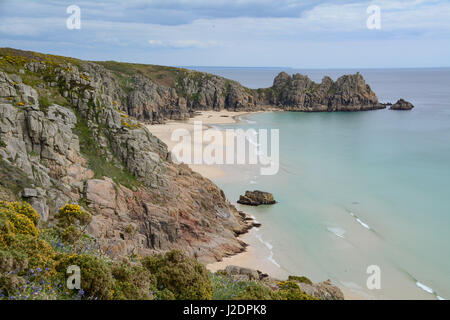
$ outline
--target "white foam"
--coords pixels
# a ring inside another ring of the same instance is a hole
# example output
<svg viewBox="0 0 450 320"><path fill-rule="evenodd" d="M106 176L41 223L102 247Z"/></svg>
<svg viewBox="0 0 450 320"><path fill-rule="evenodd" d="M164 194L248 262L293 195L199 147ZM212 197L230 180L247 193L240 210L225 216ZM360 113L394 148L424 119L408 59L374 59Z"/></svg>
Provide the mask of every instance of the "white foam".
<svg viewBox="0 0 450 320"><path fill-rule="evenodd" d="M440 296L437 296L437 299L440 300L446 300L446 299Z"/></svg>
<svg viewBox="0 0 450 320"><path fill-rule="evenodd" d="M273 252L271 252L270 257L269 255L268 260L278 267L278 268L282 267L273 259Z"/></svg>
<svg viewBox="0 0 450 320"><path fill-rule="evenodd" d="M359 222L364 228L365 226L365 228L370 230L370 229L369 225L368 225L362 221L358 218L356 219L358 223Z"/></svg>
<svg viewBox="0 0 450 320"><path fill-rule="evenodd" d="M280 266L273 258L273 254L274 256L273 250L272 252L273 246L268 242L263 240L261 235L259 234L255 234L256 238L265 246L269 249L270 253L270 257L269 255L268 260L275 264L276 266L280 268Z"/></svg>
<svg viewBox="0 0 450 320"><path fill-rule="evenodd" d="M418 287L427 292L431 294L435 293L433 292L435 291L431 288L417 281L416 284Z"/></svg>
<svg viewBox="0 0 450 320"><path fill-rule="evenodd" d="M264 242L264 243L269 250L272 250L273 248L273 246L268 242Z"/></svg>
<svg viewBox="0 0 450 320"><path fill-rule="evenodd" d="M332 233L337 236L341 238L345 238L345 236L344 236L346 232L347 231L343 229L338 227L328 227L327 229Z"/></svg>
<svg viewBox="0 0 450 320"><path fill-rule="evenodd" d="M257 184L257 181L252 180L251 179L250 184Z"/></svg>

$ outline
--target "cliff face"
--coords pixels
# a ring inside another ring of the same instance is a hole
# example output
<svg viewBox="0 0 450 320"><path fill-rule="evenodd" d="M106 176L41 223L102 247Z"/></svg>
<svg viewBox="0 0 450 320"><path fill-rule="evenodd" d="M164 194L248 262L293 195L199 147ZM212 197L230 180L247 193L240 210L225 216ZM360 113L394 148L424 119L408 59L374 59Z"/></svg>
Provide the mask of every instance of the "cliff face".
<svg viewBox="0 0 450 320"><path fill-rule="evenodd" d="M283 110L312 112L331 111L362 111L386 108L379 103L376 95L365 82L361 74L347 75L341 76L335 83L330 77L325 77L319 85L305 76L298 74L291 76L283 72L276 77L272 87L264 89L253 90L245 87L236 82L215 75L182 69L178 69L174 74L160 74L154 79L149 78L149 74L134 74L128 77L122 73L113 73L120 79L126 77L126 87L112 78L109 85L115 93L120 93L118 98L122 103L121 108L136 119L153 123L161 123L168 119L182 120L191 117L196 110L246 110L251 111L260 110L268 107L277 107ZM164 77L172 77L171 81L161 82ZM110 70L97 70L102 73ZM91 69L84 67L90 73ZM106 67L112 68L108 63Z"/></svg>
<svg viewBox="0 0 450 320"><path fill-rule="evenodd" d="M127 64L111 62L85 63L81 61L81 69L91 74L94 68L96 74L107 75L102 77L110 90L109 95L114 96L119 103L120 109L136 119L151 123L162 123L168 119L181 120L188 119L197 110L253 110L258 107L255 98L255 92L233 81L214 75L184 69L144 65Z"/></svg>
<svg viewBox="0 0 450 320"><path fill-rule="evenodd" d="M0 67L0 175L9 179L0 181L0 194L9 199L21 197L29 201L38 212L45 223L53 224L53 214L66 203L80 203L93 213L93 220L89 227L89 233L95 237L101 250L112 255L149 254L156 251L180 248L203 261L212 261L243 250L244 244L237 240L236 236L251 227L251 223L227 201L222 191L210 181L193 172L186 166L172 163L166 145L123 111L123 101L139 94L136 90L127 92L114 74L97 64L59 57L12 51L1 53ZM171 90L167 89L159 97L171 96ZM150 94L144 90L143 96Z"/></svg>
<svg viewBox="0 0 450 320"><path fill-rule="evenodd" d="M385 108L385 106L379 103L376 95L366 83L361 74L347 75L342 76L335 82L326 75L320 84L315 83L306 76L299 74L290 76L282 71L274 80L273 86L268 89L260 90L260 100L265 102L265 104L278 106L284 110L312 112L355 111L361 111L379 109Z"/></svg>

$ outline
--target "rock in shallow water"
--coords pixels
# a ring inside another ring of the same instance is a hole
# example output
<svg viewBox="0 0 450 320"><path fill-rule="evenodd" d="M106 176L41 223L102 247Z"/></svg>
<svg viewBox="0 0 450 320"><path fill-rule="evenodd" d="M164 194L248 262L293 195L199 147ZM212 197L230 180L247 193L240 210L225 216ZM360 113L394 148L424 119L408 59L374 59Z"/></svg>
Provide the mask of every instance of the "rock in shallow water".
<svg viewBox="0 0 450 320"><path fill-rule="evenodd" d="M390 110L410 110L414 108L413 104L409 102L404 100L405 99L399 99L395 104L390 107Z"/></svg>
<svg viewBox="0 0 450 320"><path fill-rule="evenodd" d="M255 206L262 205L275 204L276 202L273 197L274 196L270 193L257 190L253 191L246 191L245 195L241 195L239 200L237 202L244 205L248 205Z"/></svg>

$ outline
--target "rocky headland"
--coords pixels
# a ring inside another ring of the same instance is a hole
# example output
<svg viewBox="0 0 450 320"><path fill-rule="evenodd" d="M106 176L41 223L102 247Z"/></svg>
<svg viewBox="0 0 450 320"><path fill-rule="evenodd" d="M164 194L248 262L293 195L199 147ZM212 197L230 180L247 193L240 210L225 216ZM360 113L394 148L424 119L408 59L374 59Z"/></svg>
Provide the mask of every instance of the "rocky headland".
<svg viewBox="0 0 450 320"><path fill-rule="evenodd" d="M7 49L0 50L0 155L0 192L3 200L25 199L39 212L41 223L52 225L56 211L66 203L78 203L94 214L88 229L101 249L115 256L144 255L172 249L182 249L200 261L209 262L243 251L246 245L236 238L253 224L227 200L223 192L209 180L194 172L188 166L173 163L166 146L128 113L135 105L136 90L125 91L121 84L122 79L101 65L73 59Z"/></svg>
<svg viewBox="0 0 450 320"><path fill-rule="evenodd" d="M191 170L187 165L174 163L166 145L156 137L142 124L161 124L168 120L185 120L202 110L254 111L272 108L281 110L314 112L361 111L385 108L360 74L342 76L335 81L326 76L319 85L301 74L291 76L283 72L276 77L271 88L252 90L234 81L210 74L170 67L112 62L93 62L14 49L2 48L0 52L0 200L28 202L39 213L40 227L50 227L56 224L55 217L59 209L68 204L78 204L93 216L85 231L94 239L97 249L114 258L152 255L174 249L182 249L187 255L205 263L217 261L245 250L246 244L237 238L254 226L255 222L244 213L237 210L214 183ZM247 205L276 203L269 193L246 194L241 200ZM321 288L304 288L321 299Z"/></svg>

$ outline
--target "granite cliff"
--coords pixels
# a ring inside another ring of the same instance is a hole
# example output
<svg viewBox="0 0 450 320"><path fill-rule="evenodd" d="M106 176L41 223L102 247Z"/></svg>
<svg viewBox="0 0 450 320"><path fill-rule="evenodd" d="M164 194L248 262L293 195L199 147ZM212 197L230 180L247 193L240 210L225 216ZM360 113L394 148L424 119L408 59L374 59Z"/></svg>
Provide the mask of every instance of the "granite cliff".
<svg viewBox="0 0 450 320"><path fill-rule="evenodd" d="M153 92L132 90L128 92L121 86L120 81L112 72L97 64L73 59L13 50L2 50L0 54L0 105L0 192L3 200L25 199L38 211L44 224L52 225L55 212L66 203L80 203L94 215L88 229L89 233L96 238L98 247L114 256L137 254L144 255L177 248L202 261L214 261L243 250L245 245L235 237L251 227L252 222L227 201L223 192L209 180L192 171L185 165L174 164L165 145L130 115L137 115L136 101L145 101ZM174 112L155 108L155 118L174 117ZM138 86L160 87L141 76L136 76ZM173 90L167 88L152 98L167 99Z"/></svg>
<svg viewBox="0 0 450 320"><path fill-rule="evenodd" d="M282 71L274 80L273 86L271 88L259 90L260 95L258 100L264 102L264 104L277 106L285 110L293 111L316 112L351 111L362 111L380 109L386 108L383 104L379 103L376 95L365 81L361 74L347 75L342 76L334 82L330 77L325 76L320 84L314 82L306 76L299 74L295 74L291 76Z"/></svg>

